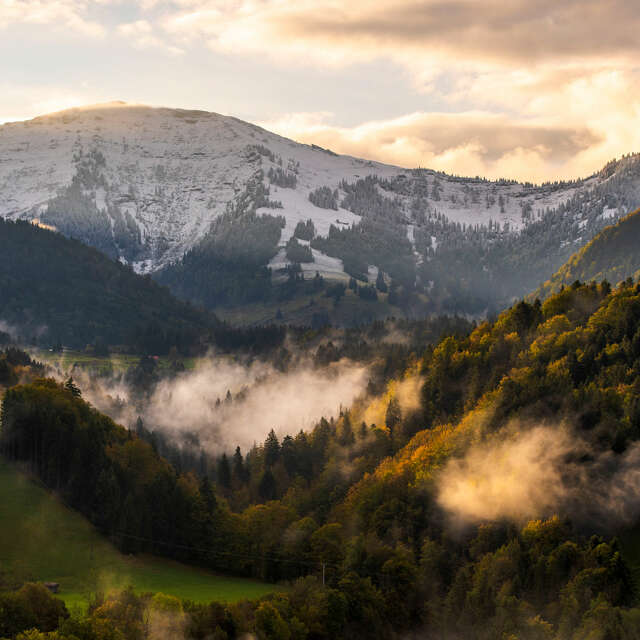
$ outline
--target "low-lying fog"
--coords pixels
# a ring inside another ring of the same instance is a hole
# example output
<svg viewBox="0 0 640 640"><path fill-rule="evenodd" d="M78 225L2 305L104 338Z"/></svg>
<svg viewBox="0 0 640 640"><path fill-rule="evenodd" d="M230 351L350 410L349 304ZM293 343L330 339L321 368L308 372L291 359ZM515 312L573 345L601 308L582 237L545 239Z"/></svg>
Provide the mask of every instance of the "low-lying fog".
<svg viewBox="0 0 640 640"><path fill-rule="evenodd" d="M187 433L197 434L201 445L211 453L233 450L238 445L243 449L263 440L272 427L280 437L310 428L322 417L338 416L341 408L350 406L357 397L365 391L368 380L368 368L346 360L318 369L303 361L283 373L265 362L241 363L222 356L211 355L198 362L195 368L160 380L147 395L136 393L123 376L104 378L91 376L77 369L72 373L87 400L121 424L132 428L140 415L147 429L160 430L168 434Z"/></svg>

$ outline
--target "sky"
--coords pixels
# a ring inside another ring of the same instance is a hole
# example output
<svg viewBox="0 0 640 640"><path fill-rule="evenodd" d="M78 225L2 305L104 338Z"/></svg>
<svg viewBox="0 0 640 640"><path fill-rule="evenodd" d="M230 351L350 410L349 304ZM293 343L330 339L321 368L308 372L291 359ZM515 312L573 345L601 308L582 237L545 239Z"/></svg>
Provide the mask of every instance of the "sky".
<svg viewBox="0 0 640 640"><path fill-rule="evenodd" d="M251 121L282 135L349 154L408 167L427 167L461 175L514 178L536 182L589 176L609 160L640 149L640 11L628 0L342 0L0 0L0 122L25 119L68 107L116 100L160 106L205 109Z"/></svg>

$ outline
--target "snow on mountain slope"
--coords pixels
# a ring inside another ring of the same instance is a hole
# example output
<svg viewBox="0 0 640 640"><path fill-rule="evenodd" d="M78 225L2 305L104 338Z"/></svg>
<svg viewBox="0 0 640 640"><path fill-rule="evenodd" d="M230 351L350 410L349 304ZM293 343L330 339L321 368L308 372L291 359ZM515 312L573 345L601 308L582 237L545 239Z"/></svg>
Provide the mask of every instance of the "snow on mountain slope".
<svg viewBox="0 0 640 640"><path fill-rule="evenodd" d="M348 211L333 212L315 207L307 200L308 192L316 187L368 174L393 175L397 169L346 157L339 157L295 143L233 118L211 113L131 106L115 103L80 109L74 109L0 127L0 215L13 219L41 217L50 199L70 184L77 172L78 154L99 151L104 158L104 185L90 190L98 209L105 211L110 206L132 217L140 231L145 251L135 265L140 271L153 271L178 258L198 241L260 166L261 155L251 150L251 145L264 145L287 162L291 159L301 163L297 189L272 189L272 198L282 201L284 207L280 212L288 221L281 240L290 238L298 221L313 218L318 232L326 234L330 224L339 220L349 224L359 219Z"/></svg>
<svg viewBox="0 0 640 640"><path fill-rule="evenodd" d="M332 224L341 229L359 222L360 216L339 206L337 210L320 208L311 203L308 195L323 186L338 191L338 205L343 201L342 180L352 184L368 176L377 176L379 193L393 201L406 217L407 236L415 247L415 226L420 224L420 216L442 216L451 222L467 226L491 224L507 233L516 232L536 220L545 212L576 200L617 175L602 173L583 181L538 187L516 183L457 178L426 170L413 171L346 156L288 140L246 122L213 113L111 103L72 109L0 127L0 215L13 219L39 219L133 264L138 272L153 272L178 259L201 240L212 224L245 189L250 180L260 171L271 201L280 201L282 208L257 210L286 218L279 244L284 247L299 221L313 220L317 235L326 237ZM304 269L339 276L342 262L313 250L315 262ZM269 178L270 171L296 177L294 186L278 186L278 177ZM602 214L614 218L625 212L605 201ZM287 264L283 249L270 261L276 269ZM431 247L437 247L440 240L436 235ZM576 241L582 240L577 226Z"/></svg>

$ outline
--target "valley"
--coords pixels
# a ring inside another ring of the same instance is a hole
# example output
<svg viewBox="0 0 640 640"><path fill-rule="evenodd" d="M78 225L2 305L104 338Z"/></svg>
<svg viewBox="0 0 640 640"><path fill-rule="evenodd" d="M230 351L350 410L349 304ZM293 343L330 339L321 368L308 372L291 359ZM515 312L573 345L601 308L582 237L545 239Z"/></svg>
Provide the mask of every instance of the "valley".
<svg viewBox="0 0 640 640"><path fill-rule="evenodd" d="M614 629L610 638L632 638L637 633L640 506L638 502L640 305L637 210L623 216L636 205L637 157L624 157L586 180L538 186L457 178L423 170L406 171L292 143L245 123L213 114L110 105L46 116L27 125L60 136L61 153L73 149L72 169L40 150L23 175L0 163L11 185L25 176L35 181L21 205L0 222L0 391L0 635L25 640L24 633L56 633L45 640L228 639L254 632L259 639L406 638L416 630L430 639L601 640L600 629ZM236 186L203 206L204 192L221 179ZM147 191L155 179L173 187L169 196L155 183L153 203ZM59 584L59 594L42 589L50 581ZM195 183L184 200L186 175ZM170 145L155 130L171 131Z"/></svg>
<svg viewBox="0 0 640 640"><path fill-rule="evenodd" d="M0 0L0 491L0 640L640 640L640 10L630 1L459 0Z"/></svg>

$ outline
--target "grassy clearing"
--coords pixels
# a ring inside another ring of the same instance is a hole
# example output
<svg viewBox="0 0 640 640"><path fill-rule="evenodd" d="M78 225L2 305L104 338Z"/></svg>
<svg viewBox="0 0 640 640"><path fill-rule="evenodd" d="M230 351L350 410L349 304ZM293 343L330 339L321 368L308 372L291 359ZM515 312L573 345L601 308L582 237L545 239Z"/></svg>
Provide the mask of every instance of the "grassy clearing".
<svg viewBox="0 0 640 640"><path fill-rule="evenodd" d="M37 360L58 368L62 371L70 371L75 366L99 374L120 373L126 371L129 367L137 365L141 356L134 354L122 354L118 353L107 356L98 356L81 351L65 350L61 353L41 349L31 348L29 350L33 358ZM155 359L160 370L172 368L170 360L164 356L160 356ZM180 358L186 369L193 369L196 365L197 358Z"/></svg>
<svg viewBox="0 0 640 640"><path fill-rule="evenodd" d="M399 308L388 305L386 294L379 294L378 301L368 301L360 299L352 290L347 290L337 306L331 298L327 298L323 292L315 295L296 296L289 300L260 303L234 308L217 307L215 311L219 318L235 326L248 326L275 323L311 325L314 313L324 311L328 313L331 323L337 326L352 326L378 319L382 320L392 316L400 317L404 314ZM281 319L276 318L279 309L282 315Z"/></svg>
<svg viewBox="0 0 640 640"><path fill-rule="evenodd" d="M0 459L0 569L6 579L60 582L61 587L60 596L70 607L84 607L92 593L133 586L137 592L160 592L199 602L217 601L233 601L255 598L273 591L278 587L252 580L219 575L171 561L148 556L125 556L106 540L81 516L66 507L53 496L4 461Z"/></svg>

